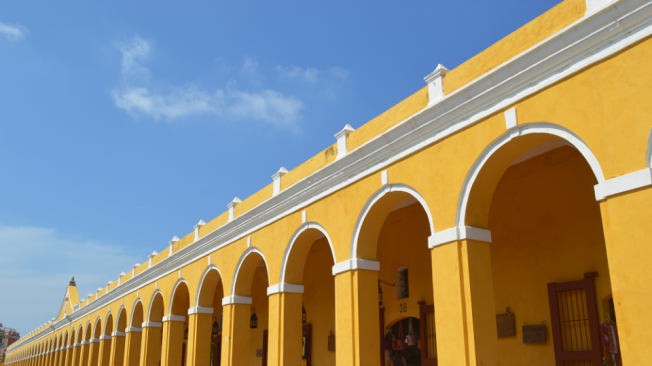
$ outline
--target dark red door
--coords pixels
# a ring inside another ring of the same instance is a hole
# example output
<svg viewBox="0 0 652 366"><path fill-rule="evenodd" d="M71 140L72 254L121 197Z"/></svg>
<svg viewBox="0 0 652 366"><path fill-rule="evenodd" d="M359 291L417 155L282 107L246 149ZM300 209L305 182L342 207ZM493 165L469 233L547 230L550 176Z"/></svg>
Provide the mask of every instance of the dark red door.
<svg viewBox="0 0 652 366"><path fill-rule="evenodd" d="M311 343L312 331L310 322L302 325L302 334L305 339L306 355L306 366L311 366Z"/></svg>
<svg viewBox="0 0 652 366"><path fill-rule="evenodd" d="M213 354L213 361L212 366L220 366L221 362L221 337L219 336L215 338L212 338Z"/></svg>
<svg viewBox="0 0 652 366"><path fill-rule="evenodd" d="M380 341L379 345L381 345L385 335L384 328L384 314L385 308L379 308L379 316L380 336ZM385 351L382 347L378 347L380 348L380 354L381 366L385 366Z"/></svg>
<svg viewBox="0 0 652 366"><path fill-rule="evenodd" d="M420 308L420 326L421 358L421 362L422 366L438 366L437 356L435 322L434 311L434 305L425 305L425 302L419 302Z"/></svg>
<svg viewBox="0 0 652 366"><path fill-rule="evenodd" d="M267 366L268 354L268 330L264 330L263 333L263 351L262 362L262 366Z"/></svg>
<svg viewBox="0 0 652 366"><path fill-rule="evenodd" d="M599 366L602 365L599 330L594 283L594 277L598 277L596 272L585 273L583 280L561 283L548 283L548 289L553 341L555 352L556 366L576 364Z"/></svg>

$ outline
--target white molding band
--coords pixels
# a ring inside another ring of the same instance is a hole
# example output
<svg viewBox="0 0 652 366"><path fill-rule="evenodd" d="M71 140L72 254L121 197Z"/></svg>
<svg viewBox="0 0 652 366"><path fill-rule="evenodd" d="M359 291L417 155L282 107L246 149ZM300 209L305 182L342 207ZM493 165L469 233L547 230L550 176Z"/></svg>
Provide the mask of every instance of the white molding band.
<svg viewBox="0 0 652 366"><path fill-rule="evenodd" d="M153 327L159 328L162 327L162 322L154 322L148 321L142 323L142 328Z"/></svg>
<svg viewBox="0 0 652 366"><path fill-rule="evenodd" d="M428 238L428 247L431 249L437 246L459 240L469 239L491 243L491 231L486 229L466 226L452 228L435 233Z"/></svg>
<svg viewBox="0 0 652 366"><path fill-rule="evenodd" d="M73 347L78 347L82 345L82 343L77 343L73 344Z"/></svg>
<svg viewBox="0 0 652 366"><path fill-rule="evenodd" d="M142 332L142 328L134 327L129 327L125 329L125 333L134 332Z"/></svg>
<svg viewBox="0 0 652 366"><path fill-rule="evenodd" d="M102 340L111 340L112 336L111 338L111 335L103 335L102 337L101 335L99 339Z"/></svg>
<svg viewBox="0 0 652 366"><path fill-rule="evenodd" d="M617 2L619 0L586 0L585 3L586 3L586 7L585 16L587 16L597 12L608 6Z"/></svg>
<svg viewBox="0 0 652 366"><path fill-rule="evenodd" d="M594 186L595 194L597 201L603 200L608 197L633 190L652 185L652 171L649 167L644 169L613 178Z"/></svg>
<svg viewBox="0 0 652 366"><path fill-rule="evenodd" d="M188 311L188 315L197 314L213 314L214 310L214 308L212 307L203 307L195 306L197 307L190 308Z"/></svg>
<svg viewBox="0 0 652 366"><path fill-rule="evenodd" d="M252 304L252 297L244 296L240 296L230 295L232 296L224 297L222 300L222 304L223 306L227 305L236 304Z"/></svg>
<svg viewBox="0 0 652 366"><path fill-rule="evenodd" d="M304 294L304 285L284 283L280 283L275 285L269 286L267 289L267 295L269 296L273 294L282 293L297 293Z"/></svg>
<svg viewBox="0 0 652 366"><path fill-rule="evenodd" d="M96 338L92 338L94 339L90 339L89 344L92 343L99 343L100 341L100 339Z"/></svg>
<svg viewBox="0 0 652 366"><path fill-rule="evenodd" d="M351 259L335 264L332 268L332 274L335 275L348 271L360 269L378 271L380 270L380 263L377 261L361 259Z"/></svg>
<svg viewBox="0 0 652 366"><path fill-rule="evenodd" d="M126 336L126 332L118 332L116 331L111 334L112 337L115 337Z"/></svg>
<svg viewBox="0 0 652 366"><path fill-rule="evenodd" d="M177 315L169 315L163 317L162 322L176 321L181 322L185 321L185 316Z"/></svg>
<svg viewBox="0 0 652 366"><path fill-rule="evenodd" d="M83 346L86 345L88 345L92 342L88 341L83 341L79 344Z"/></svg>

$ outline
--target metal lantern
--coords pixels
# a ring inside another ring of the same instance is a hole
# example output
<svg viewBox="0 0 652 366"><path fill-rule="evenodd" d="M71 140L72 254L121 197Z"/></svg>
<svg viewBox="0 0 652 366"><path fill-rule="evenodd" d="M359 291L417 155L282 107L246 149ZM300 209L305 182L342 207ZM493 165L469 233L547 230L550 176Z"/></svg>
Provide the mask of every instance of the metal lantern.
<svg viewBox="0 0 652 366"><path fill-rule="evenodd" d="M187 340L188 338L188 327L186 326L184 333L184 339Z"/></svg>
<svg viewBox="0 0 652 366"><path fill-rule="evenodd" d="M220 331L219 328L219 323L213 317L214 321L214 322L212 326L212 335L213 337L217 337L218 336Z"/></svg>
<svg viewBox="0 0 652 366"><path fill-rule="evenodd" d="M382 306L383 304L383 293L380 284L380 279L378 282L378 294L379 306Z"/></svg>
<svg viewBox="0 0 652 366"><path fill-rule="evenodd" d="M305 308L302 303L302 323L306 324L306 312Z"/></svg>
<svg viewBox="0 0 652 366"><path fill-rule="evenodd" d="M253 313L250 319L250 328L252 329L256 329L258 325L258 319L255 313L255 309L253 307L252 309Z"/></svg>

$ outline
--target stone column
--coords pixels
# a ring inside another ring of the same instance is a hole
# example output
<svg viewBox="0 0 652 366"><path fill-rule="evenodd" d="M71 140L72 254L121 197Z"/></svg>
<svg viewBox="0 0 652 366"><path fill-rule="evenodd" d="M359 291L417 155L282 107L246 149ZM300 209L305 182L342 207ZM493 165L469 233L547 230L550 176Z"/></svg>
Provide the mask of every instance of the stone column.
<svg viewBox="0 0 652 366"><path fill-rule="evenodd" d="M236 366L249 364L250 336L250 310L253 298L244 296L230 296L223 299L223 317L222 340L222 347L221 366Z"/></svg>
<svg viewBox="0 0 652 366"><path fill-rule="evenodd" d="M652 257L652 246L649 241L652 236L652 187L649 186L611 196L600 202L601 214L603 222L612 291L615 308L623 364L647 364L652 357L652 342L650 341L649 330L652 326L652 318L649 314L649 306L652 302L652 273L649 262Z"/></svg>
<svg viewBox="0 0 652 366"><path fill-rule="evenodd" d="M379 349L380 345L379 322L378 285L378 275L379 263L374 261L360 260L350 260L334 265L333 270L335 275L336 325L336 364L341 365L366 366L366 365L375 366L380 364L380 358Z"/></svg>
<svg viewBox="0 0 652 366"><path fill-rule="evenodd" d="M161 342L162 338L162 322L144 322L142 325L142 332L141 341L142 343L140 355L140 366L159 366L159 362L161 361L161 350L162 346Z"/></svg>
<svg viewBox="0 0 652 366"><path fill-rule="evenodd" d="M98 355L98 366L109 366L110 361L111 357L112 341L112 337L109 335L100 336L100 343Z"/></svg>
<svg viewBox="0 0 652 366"><path fill-rule="evenodd" d="M126 329L125 342L124 357L123 366L139 366L141 349L142 328L131 327Z"/></svg>
<svg viewBox="0 0 652 366"><path fill-rule="evenodd" d="M436 333L443 336L437 337L437 345L438 365L443 366L464 364L471 365L498 365L497 333L495 320L494 297L490 250L490 234L487 230L472 228L486 234L486 241L466 238L440 243L431 237L430 243L432 260ZM483 236L473 236L479 238Z"/></svg>
<svg viewBox="0 0 652 366"><path fill-rule="evenodd" d="M112 337L110 355L109 366L123 366L124 356L125 340L126 332L113 332L111 336Z"/></svg>
<svg viewBox="0 0 652 366"><path fill-rule="evenodd" d="M185 365L202 366L210 366L211 347L212 317L214 309L211 307L195 307L188 310L189 317L188 324L189 331L186 352L187 357Z"/></svg>
<svg viewBox="0 0 652 366"><path fill-rule="evenodd" d="M302 352L302 320L301 316L302 312L303 285L291 285L298 287L292 292L271 292L286 289L275 286L268 288L269 312L268 353L268 366L301 366L302 360L301 356Z"/></svg>
<svg viewBox="0 0 652 366"><path fill-rule="evenodd" d="M88 361L87 365L90 366L100 366L98 362L99 360L100 339L94 338L89 341L90 342L88 356Z"/></svg>
<svg viewBox="0 0 652 366"><path fill-rule="evenodd" d="M162 335L163 337L161 359L161 366L180 366L182 363L182 347L184 336L184 326L185 316L177 315L171 315L163 317L163 322Z"/></svg>

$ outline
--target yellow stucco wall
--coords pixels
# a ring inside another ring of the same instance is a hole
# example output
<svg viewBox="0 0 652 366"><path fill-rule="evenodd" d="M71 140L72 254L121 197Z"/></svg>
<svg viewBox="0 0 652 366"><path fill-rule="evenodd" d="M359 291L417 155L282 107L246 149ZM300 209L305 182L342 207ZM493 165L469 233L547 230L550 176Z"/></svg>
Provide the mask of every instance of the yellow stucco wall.
<svg viewBox="0 0 652 366"><path fill-rule="evenodd" d="M651 346L638 324L652 325L649 315L634 319L632 314L642 315L652 299L647 280L649 217L652 196L650 188L612 197L598 205L593 192L594 177L582 157L567 147L503 171L522 151L551 137L517 137L500 152L503 165L492 165L473 192L486 207L472 206L466 225L490 229L494 240L490 247L490 261L483 261L484 246L467 241L430 251L426 247L431 225L419 205L414 204L378 218L373 227L379 230L379 241L359 243L358 258L380 261L380 271L357 270L331 276L332 265L351 259L351 241L359 216L368 200L382 188L381 171L376 171L319 200L247 235L264 256L266 267L258 267L244 295L232 288L235 270L248 244L245 236L179 269L175 269L53 334L55 339L83 325L83 339L90 339L96 323L102 327L110 311L115 320L119 307L124 306L130 323L132 306L141 298L145 320L156 321L170 313L173 288L182 277L188 288L178 315L195 305L201 277L209 265L218 266L221 276L220 290L214 295L214 314L244 320L245 306L222 308L220 298L234 294L252 297L260 328L250 331L249 344L233 346L233 352L245 352L251 364L259 364L254 350L262 348L262 331L269 328L267 286L279 283L285 250L294 232L303 224L301 211L306 211L307 221L318 223L329 235L336 259L333 263L327 241L319 238L307 258L303 278L305 306L313 329L313 348L315 365L333 364L335 359L351 365L378 346L368 335L377 332L377 285L377 278L394 283L397 267L409 267L410 298L397 301L392 287L384 287L386 327L405 316L418 316L418 301L478 306L470 297L490 298L468 284L476 279L468 267L476 264L493 275L493 311L502 313L508 305L517 316L517 330L524 323L550 322L545 283L574 280L590 270L600 273L596 282L600 317L604 315L603 301L613 290L619 321L623 326L623 351L634 364ZM646 152L652 108L647 91L652 89L652 40L646 39L621 52L510 106L516 107L519 125L544 122L564 127L584 141L598 161L607 180L647 167ZM460 131L446 137L385 168L390 184L399 183L413 188L425 200L435 233L455 227L459 200L465 179L487 146L508 133L501 110ZM448 74L443 81L448 94L583 16L584 1L567 0ZM425 107L429 101L425 87L349 135L349 151L358 148ZM518 332L515 338L497 340L497 356L503 364L518 364L522 358L548 364L552 362L552 342L542 346L522 346ZM281 178L284 190L334 161L338 149L333 144ZM470 306L449 319L439 319L438 329L458 338L472 333L480 337L490 329L486 320L470 319L465 325L456 321L476 311ZM246 199L234 209L237 217L272 197L272 184ZM448 353L466 353L469 359L491 356L491 345L465 349L443 339L441 343ZM227 224L228 213L223 213L200 229L200 238ZM173 246L173 252L188 251L195 242L192 231ZM326 338L333 329L340 338L336 354L325 350ZM150 303L156 291L162 293L162 308L150 315ZM166 246L151 260L154 267L164 264L169 255ZM15 344L13 350L49 328L41 327ZM116 280L96 296L101 300L118 287ZM459 282L442 282L441 272L454 273ZM145 258L135 271L136 279L150 267ZM95 295L81 304L82 309L97 302ZM407 313L399 312L401 302L408 302ZM130 271L120 282L135 281ZM288 272L300 267L291 263ZM554 190L552 198L542 194Z"/></svg>

